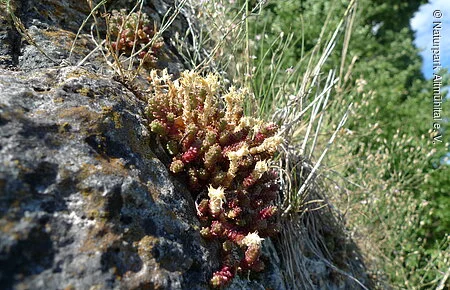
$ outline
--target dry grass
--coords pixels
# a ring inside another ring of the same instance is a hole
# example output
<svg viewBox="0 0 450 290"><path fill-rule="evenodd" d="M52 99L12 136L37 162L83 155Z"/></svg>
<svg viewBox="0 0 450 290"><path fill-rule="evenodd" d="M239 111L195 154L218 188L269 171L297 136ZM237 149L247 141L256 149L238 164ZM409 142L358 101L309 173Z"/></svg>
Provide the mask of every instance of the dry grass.
<svg viewBox="0 0 450 290"><path fill-rule="evenodd" d="M266 1L257 1L252 8L247 0L243 6L230 5L229 1L182 1L164 20L156 37L160 36L172 23L177 14L183 9L195 17L187 19L189 27L185 35L177 35L171 40L188 65L200 73L212 71L222 75L222 83L227 86L232 84L247 88L254 93L246 102L246 111L278 123L281 127L280 132L285 141L277 160L283 190L278 202L283 212L280 238L274 241L279 255L286 285L290 289L314 289L318 287L318 280L325 272L314 272L314 266L323 265L351 287L372 287L370 277L365 276L365 267L357 246L361 248L379 288L387 287L384 280L404 279L404 287L414 289L407 281L414 277L413 270L421 270L424 278L429 273L441 273L430 279L413 283L427 282L442 289L446 286L450 270L439 263L449 261L450 257L437 257L430 253L427 266L404 268L405 263L427 253L401 252L391 256L385 254L402 248L401 237L391 239L401 231L408 235L415 223L420 223L420 215L428 209L426 204L417 202L407 189L419 184L427 175L409 170L418 162L424 162L424 148L404 146L412 141L399 136L394 144L376 140L377 148L360 148L356 140L363 135L375 134L379 129L375 123L367 132L351 132L345 125L348 119L356 123L363 108L373 97L375 92L365 92L364 85L368 81L360 79L353 83L351 72L357 58L353 58L347 67L346 54L352 33L357 1L351 1L338 26L331 30L327 17L315 47L300 60L297 65L286 70L282 67L284 54L292 45L293 34L279 35L260 55L255 63L252 48L254 40L250 39L249 24L262 10ZM100 20L92 13L95 24L91 37L110 65L122 78L134 79L142 68L141 64L136 68L131 65L138 52L127 58L120 58L106 41L100 40L96 31ZM325 70L327 60L335 51L338 41L342 41L341 60L339 67ZM405 162L390 162L394 152L405 150ZM440 249L450 249L448 238L440 244ZM140 11L144 2L140 0L131 11ZM386 218L386 215L399 209L398 217ZM372 167L372 163L384 163L387 167ZM359 168L353 174L347 175L350 168ZM265 59L270 63L269 68L263 64ZM402 189L395 188L396 184L402 184ZM348 232L344 224L351 226ZM437 255L446 255L444 250ZM100 6L91 8L95 12ZM89 54L79 65L88 59ZM384 178L389 172L389 179Z"/></svg>
<svg viewBox="0 0 450 290"><path fill-rule="evenodd" d="M10 0L2 0L0 3L0 7L9 17L12 24L16 30L21 36L21 37L31 45L32 45L43 55L50 61L55 64L55 65L60 63L59 62L55 60L46 53L36 42L33 38L28 32L26 28L20 19L15 14L15 12L16 8L15 3Z"/></svg>
<svg viewBox="0 0 450 290"><path fill-rule="evenodd" d="M254 94L264 99L258 103L253 99L247 100L250 110L277 122L281 126L280 133L285 141L278 157L278 166L283 190L279 202L283 212L281 234L276 244L281 260L286 285L290 289L314 289L319 285L311 268L311 263L320 263L347 281L348 285L364 287L367 281L360 282L355 276L362 277L362 262L349 262L358 257L356 248L349 240L338 213L329 203L326 196L327 186L322 181L321 174L324 158L347 120L352 104L347 104L341 111L341 119L336 123L327 114L328 109L338 94L349 81L350 70L344 66L345 60L343 56L341 68L324 73L325 62L333 52L339 35L344 34L344 56L349 41L356 5L353 0L349 6L342 20L332 33L328 34L329 28L326 23L313 51L303 63L307 63L306 72L300 76L285 72L281 66L284 51L291 45L292 35L281 35L268 48L276 51L276 57L271 58L271 72L262 76L268 78L269 88L253 87ZM221 70L225 70L241 85L251 85L251 77L265 68L253 66L249 47L248 24L249 17L261 9L261 1L250 12L247 5L233 11L226 11L225 6L220 6L221 1L212 1L210 13L201 10L209 28L207 32L209 43L213 43L213 54L207 56L207 60L200 62L200 67L216 60ZM292 82L296 77L300 80L294 87L288 88L283 83ZM223 62L222 58L230 59L228 55L233 55L233 60L238 63ZM224 46L224 41L230 37L234 46ZM216 17L217 6L226 19ZM281 82L276 77L281 74L287 75ZM262 58L269 57L267 52ZM236 13L234 17L229 13Z"/></svg>
<svg viewBox="0 0 450 290"><path fill-rule="evenodd" d="M177 35L172 41L187 63L199 72L214 71L224 75L223 84L233 83L251 88L255 96L246 101L247 109L279 123L285 143L277 159L283 190L279 203L283 211L281 235L275 243L280 256L286 284L290 289L314 289L318 284L311 269L311 263L319 262L348 281L348 285L371 286L363 274L364 267L357 249L349 238L356 240L371 268L380 288L387 287L383 282L387 276L403 288L416 289L416 284L443 290L449 286L450 237L445 237L437 247L440 251L430 253L425 250L426 240L419 240L409 249L402 243L421 226L422 218L430 209L426 201L417 200L410 191L428 177L416 164L429 161L430 156L425 144L398 134L391 143L378 138L367 148L356 141L363 135L377 135L378 127L375 123L367 132L353 132L345 128L345 123L350 116L354 122L365 116L358 113L373 96L373 92L364 92L364 80L357 80L356 89L362 95L354 97L361 100L353 105L341 98L351 88L351 69L357 58L346 68L346 55L354 23L356 1L351 1L341 21L330 35L327 19L314 49L287 72L282 67L283 54L292 44L292 35L279 35L259 57L263 60L270 58L270 71L260 63L255 66L251 49L252 42L249 38L249 21L261 11L265 1L258 1L250 8L248 2L234 11L223 1L193 1L181 0L174 9L168 11L149 46L165 32L184 8L202 20L199 24L188 18L189 28L185 35ZM119 55L109 44L119 36L108 33L105 40L101 31L108 17L104 0L96 4L91 0L87 0L92 11L78 32L72 50L82 30L92 18L91 40L97 47L76 64L80 67L98 51L102 54L106 62L123 80L134 80L143 69L142 62L135 58L144 48L134 48L130 56ZM14 8L9 0L1 1L19 33L51 61L55 62L34 42L19 19L14 14ZM341 66L324 72L325 63L333 52L341 34L343 38ZM139 0L129 13L141 12L145 0ZM328 154L337 137L339 141L337 153ZM306 64L307 68L302 75L296 75L300 65ZM342 176L339 172L348 172L348 168L358 168L353 174ZM258 74L264 81L264 85L258 85L253 79ZM395 152L405 152L400 160L392 160ZM350 233L344 229L344 217L350 227ZM386 164L386 167L375 167L370 164ZM424 257L426 265L416 264ZM336 203L342 214L331 205ZM277 52L269 57L269 51Z"/></svg>
<svg viewBox="0 0 450 290"><path fill-rule="evenodd" d="M109 20L111 15L106 6L107 0L102 0L97 4L91 0L86 0L90 8L91 12L80 27L78 31L70 52L69 59L71 54L80 35L87 24L92 23L90 27L90 39L95 44L95 48L75 65L81 66L91 58L96 52L100 52L105 61L115 74L119 76L123 82L132 83L134 79L140 75L148 76L148 70L144 68L144 58L138 58L140 53L150 48L161 39L163 34L168 30L184 8L186 4L187 0L178 1L174 7L169 8L158 27L155 22L155 33L149 42L144 47L137 47L135 41L130 55L126 55L120 52L111 45L118 40L123 30L123 26L116 35L113 35L109 26ZM144 0L137 0L135 6L128 11L128 18L134 13L142 17L143 13ZM138 32L136 26L135 37L136 39Z"/></svg>

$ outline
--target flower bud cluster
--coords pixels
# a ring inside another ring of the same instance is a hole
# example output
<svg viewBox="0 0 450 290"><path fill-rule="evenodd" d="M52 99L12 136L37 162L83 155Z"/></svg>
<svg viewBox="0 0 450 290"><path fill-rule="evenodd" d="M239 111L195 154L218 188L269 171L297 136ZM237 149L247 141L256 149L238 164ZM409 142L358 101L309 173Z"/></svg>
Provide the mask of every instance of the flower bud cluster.
<svg viewBox="0 0 450 290"><path fill-rule="evenodd" d="M261 260L261 241L266 237L272 236L278 232L276 199L279 191L277 174L270 168L270 163L282 139L276 136L277 128L273 123L266 123L257 119L243 116L243 102L246 92L232 88L220 99L219 82L217 76L211 74L205 77L191 71L182 73L178 80L173 82L165 70L160 74L152 70L150 78L153 90L147 110L149 118L151 131L158 135L165 145L168 153L173 157L169 169L174 173L186 174L191 191L198 196L197 214L204 227L200 231L204 238L222 242L222 265L220 270L213 273L211 285L221 287L229 283L236 274L242 271L262 271L265 265Z"/></svg>
<svg viewBox="0 0 450 290"><path fill-rule="evenodd" d="M156 55L164 43L163 39L161 37L155 38L156 28L155 24L151 23L146 13L138 13L134 12L129 15L123 8L121 11L113 10L108 20L108 26L112 48L120 55L131 56L132 53L137 53L138 58L146 65L153 66L157 61Z"/></svg>

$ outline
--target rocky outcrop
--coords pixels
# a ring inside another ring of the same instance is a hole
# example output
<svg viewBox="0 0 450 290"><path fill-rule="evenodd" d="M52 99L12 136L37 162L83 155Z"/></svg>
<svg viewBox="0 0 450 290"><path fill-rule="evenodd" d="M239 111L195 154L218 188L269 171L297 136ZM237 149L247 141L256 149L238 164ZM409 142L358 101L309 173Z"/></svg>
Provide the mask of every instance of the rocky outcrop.
<svg viewBox="0 0 450 290"><path fill-rule="evenodd" d="M136 4L136 0L121 0L105 1L106 5L94 10L98 1L63 0L58 1L52 0L39 1L33 0L8 0L9 5L1 4L0 17L0 67L27 70L81 64L85 68L100 74L111 75L112 71L98 47L97 36L106 37L105 12L122 9L131 10ZM159 57L157 67L168 68L170 73L177 75L184 68L181 58L170 40L177 33L182 34L188 28L186 17L190 17L189 11L186 6L173 21L167 30L163 34L166 43ZM177 1L171 0L151 0L146 2L142 9L155 23L160 24L164 17L174 13L174 6ZM96 19L89 13L95 10ZM15 16L20 22L14 21L11 14Z"/></svg>
<svg viewBox="0 0 450 290"><path fill-rule="evenodd" d="M164 163L165 157L153 135L149 133L145 112L146 103L134 92L112 77L112 71L99 51L93 54L80 66L74 66L96 48L85 32L79 36L71 55L70 51L76 33L89 12L88 1L12 1L13 12L19 17L37 46L24 40L27 36L19 34L11 18L2 7L0 34L0 275L0 289L207 289L212 273L219 268L218 246L207 242L200 237L193 197L180 180L169 174ZM246 279L236 279L230 287L234 289L263 289L268 286L274 289L283 289L283 282L275 264L269 263L268 271L252 282ZM168 42L158 67L168 67L175 74L184 67ZM148 13L161 18L171 5L171 1L152 1L146 8ZM112 8L129 7L131 1L110 1ZM183 29L183 15L179 15L168 35L175 29Z"/></svg>
<svg viewBox="0 0 450 290"><path fill-rule="evenodd" d="M0 71L1 106L0 133L1 138L0 177L2 228L1 244L2 284L8 288L14 285L19 288L29 288L58 289L72 286L76 289L85 289L96 285L103 289L120 287L133 288L140 286L166 289L186 287L197 288L207 281L208 268L212 267L214 250L206 247L198 234L193 202L188 191L171 177L151 149L151 140L143 115L144 104L118 82L87 73L84 69L69 68L47 69L31 73Z"/></svg>
<svg viewBox="0 0 450 290"><path fill-rule="evenodd" d="M193 196L186 188L186 180L168 173L169 159L160 148L157 137L149 132L145 113L146 103L143 97L147 84L143 78L136 78L138 86L115 77L113 69L92 39L91 31L92 17L84 23L93 7L89 1L68 0L10 1L9 9L0 5L0 43L0 289L208 289L212 273L220 268L219 245L202 239ZM292 248L297 251L306 273L293 273L321 289L346 289L356 284L313 255L308 253L306 242L299 239ZM234 278L229 289L286 289L277 252L279 244L266 240L263 245L265 269L264 273ZM169 39L176 33L184 35L190 15L187 9L183 9L163 35L165 42L156 66L176 75L186 67ZM142 10L159 24L176 1L171 0L147 1ZM136 1L132 0L107 1L107 10L133 7ZM330 244L338 240L330 237ZM15 21L10 13L18 17ZM303 231L298 235L309 235Z"/></svg>
<svg viewBox="0 0 450 290"><path fill-rule="evenodd" d="M201 239L193 199L181 181L174 179L152 149L157 147L154 137L149 133L144 115L145 104L121 84L108 77L93 74L82 68L67 67L42 69L30 72L0 70L0 193L1 235L0 239L1 289L60 289L64 288L87 289L95 286L99 289L140 289L206 289L212 272L219 267L217 248ZM237 280L234 287L244 282Z"/></svg>

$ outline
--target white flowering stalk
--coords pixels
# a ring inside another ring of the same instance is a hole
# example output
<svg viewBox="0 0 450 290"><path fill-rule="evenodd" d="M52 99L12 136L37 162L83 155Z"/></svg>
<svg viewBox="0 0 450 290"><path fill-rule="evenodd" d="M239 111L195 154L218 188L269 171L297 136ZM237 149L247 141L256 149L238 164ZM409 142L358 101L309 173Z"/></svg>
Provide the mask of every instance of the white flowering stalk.
<svg viewBox="0 0 450 290"><path fill-rule="evenodd" d="M209 207L210 211L213 216L217 216L222 212L223 208L223 203L226 201L224 188L220 187L216 189L211 186L208 189L208 195L210 200L209 203Z"/></svg>
<svg viewBox="0 0 450 290"><path fill-rule="evenodd" d="M244 261L249 265L251 265L257 261L261 253L261 244L264 239L259 237L258 232L253 232L255 233L249 233L241 242L242 246L246 246L247 248L246 252L245 253Z"/></svg>
<svg viewBox="0 0 450 290"><path fill-rule="evenodd" d="M254 179L256 180L260 178L264 173L268 171L269 167L268 163L266 160L262 160L257 162L253 171L251 174Z"/></svg>
<svg viewBox="0 0 450 290"><path fill-rule="evenodd" d="M248 145L244 144L241 148L236 151L228 151L226 155L230 161L229 169L228 170L227 174L227 178L231 183L231 181L235 176L239 168L239 161L250 153L248 147Z"/></svg>
<svg viewBox="0 0 450 290"><path fill-rule="evenodd" d="M262 152L266 152L272 155L273 154L277 151L278 146L281 144L283 139L279 136L275 136L265 139L261 145L249 149L250 154L257 154Z"/></svg>

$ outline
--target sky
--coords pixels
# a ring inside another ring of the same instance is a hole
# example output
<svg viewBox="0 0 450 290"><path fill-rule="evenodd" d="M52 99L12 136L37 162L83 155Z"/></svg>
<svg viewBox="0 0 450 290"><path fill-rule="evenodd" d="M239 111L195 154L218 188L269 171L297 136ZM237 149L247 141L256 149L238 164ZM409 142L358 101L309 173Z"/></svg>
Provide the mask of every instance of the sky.
<svg viewBox="0 0 450 290"><path fill-rule="evenodd" d="M410 23L415 33L415 43L418 48L422 50L421 54L423 61L422 71L427 79L431 78L433 74L433 63L432 59L433 55L431 48L433 45L433 21L440 21L441 23L442 29L440 29L440 48L439 52L440 54L441 66L450 70L450 0L430 0L429 3L421 6L418 12L416 12Z"/></svg>

